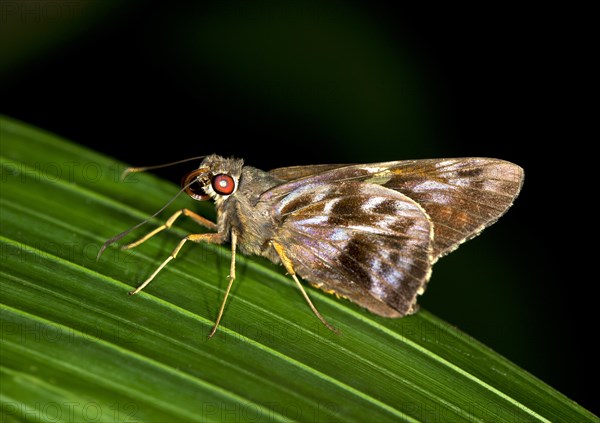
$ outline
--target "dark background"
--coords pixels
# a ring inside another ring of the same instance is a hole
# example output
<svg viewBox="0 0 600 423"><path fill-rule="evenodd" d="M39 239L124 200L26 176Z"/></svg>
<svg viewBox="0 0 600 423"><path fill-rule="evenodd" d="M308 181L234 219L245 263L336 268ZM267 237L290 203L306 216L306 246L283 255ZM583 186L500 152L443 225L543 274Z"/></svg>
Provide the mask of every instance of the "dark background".
<svg viewBox="0 0 600 423"><path fill-rule="evenodd" d="M422 306L500 353L597 414L597 398L591 388L596 318L593 313L594 285L586 275L593 250L581 241L592 236L593 218L589 196L580 194L586 178L586 151L577 144L591 137L580 130L587 117L579 111L586 95L585 67L578 49L585 40L585 26L572 19L571 11L501 6L397 6L392 2L270 2L32 1L0 2L0 113L50 131L131 164L150 165L210 153L243 157L247 163L264 169L299 164L361 162L440 157L485 156L507 159L525 168L525 187L511 211L481 236L437 263ZM177 183L186 168L161 173Z"/></svg>

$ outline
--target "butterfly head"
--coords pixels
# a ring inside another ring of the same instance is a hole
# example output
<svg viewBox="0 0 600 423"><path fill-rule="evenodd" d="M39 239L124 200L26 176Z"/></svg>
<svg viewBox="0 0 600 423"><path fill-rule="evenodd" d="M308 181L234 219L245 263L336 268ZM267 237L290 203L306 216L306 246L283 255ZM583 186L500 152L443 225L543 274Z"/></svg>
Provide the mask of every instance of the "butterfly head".
<svg viewBox="0 0 600 423"><path fill-rule="evenodd" d="M200 201L211 199L220 202L236 192L243 165L243 160L231 158L227 159L216 155L206 156L199 168L185 175L182 181L182 186L190 197Z"/></svg>

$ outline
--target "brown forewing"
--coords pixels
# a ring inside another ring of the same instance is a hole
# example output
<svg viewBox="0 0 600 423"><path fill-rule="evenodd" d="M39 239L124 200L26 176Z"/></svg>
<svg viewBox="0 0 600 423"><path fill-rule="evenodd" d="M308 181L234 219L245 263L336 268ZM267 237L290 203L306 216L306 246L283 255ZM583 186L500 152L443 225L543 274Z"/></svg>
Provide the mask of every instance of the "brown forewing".
<svg viewBox="0 0 600 423"><path fill-rule="evenodd" d="M450 252L463 242L477 235L486 227L492 224L507 211L520 191L523 181L523 170L518 166L502 160L483 158L467 158L463 159L423 160L404 162L390 169L393 177L382 185L402 192L419 203L427 212L434 224L434 257L438 258Z"/></svg>
<svg viewBox="0 0 600 423"><path fill-rule="evenodd" d="M400 192L417 202L427 213L434 226L433 258L436 259L456 248L459 244L477 235L481 230L495 222L512 204L522 186L524 174L522 168L514 164L502 160L486 158L454 158L452 159L433 159L400 161L343 166L337 165L320 165L306 167L303 172L299 172L296 167L274 169L272 173L278 175L304 175L304 177L283 184L280 190L276 187L267 194L271 197L281 196L294 186L321 181L360 181L370 184L380 185Z"/></svg>

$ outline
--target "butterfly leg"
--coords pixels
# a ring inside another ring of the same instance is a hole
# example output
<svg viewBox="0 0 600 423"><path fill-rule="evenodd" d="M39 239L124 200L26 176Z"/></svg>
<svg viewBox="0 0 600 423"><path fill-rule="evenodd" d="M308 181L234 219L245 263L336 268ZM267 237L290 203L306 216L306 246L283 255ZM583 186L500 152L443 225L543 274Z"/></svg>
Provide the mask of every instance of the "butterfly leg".
<svg viewBox="0 0 600 423"><path fill-rule="evenodd" d="M215 333L218 327L225 308L226 301L229 295L232 286L235 279L235 264L236 252L237 236L237 232L232 229L231 234L231 259L229 279L229 283L226 289L225 295L222 302L217 318L213 327L208 337L211 338Z"/></svg>
<svg viewBox="0 0 600 423"><path fill-rule="evenodd" d="M185 208L180 210L175 213L163 224L136 241L128 244L121 247L123 249L130 249L135 247L141 244L160 232L171 227L177 219L182 215L189 217L197 223L211 230L217 230L217 225L213 222L203 217L188 209Z"/></svg>
<svg viewBox="0 0 600 423"><path fill-rule="evenodd" d="M283 245L272 239L271 244L279 256L286 270L291 276L299 288L302 294L313 312L320 321L329 329L335 333L339 333L339 331L325 320L325 318L321 315L313 304L301 283L300 282L297 277L291 261L287 256L284 249Z"/></svg>
<svg viewBox="0 0 600 423"><path fill-rule="evenodd" d="M146 287L155 277L166 265L168 263L175 258L182 247L187 241L200 242L205 242L209 243L220 244L224 241L224 237L219 233L207 233L203 234L192 234L188 235L181 240L177 246L173 251L169 257L151 274L149 278L144 281L139 287L128 293L132 295L136 294Z"/></svg>

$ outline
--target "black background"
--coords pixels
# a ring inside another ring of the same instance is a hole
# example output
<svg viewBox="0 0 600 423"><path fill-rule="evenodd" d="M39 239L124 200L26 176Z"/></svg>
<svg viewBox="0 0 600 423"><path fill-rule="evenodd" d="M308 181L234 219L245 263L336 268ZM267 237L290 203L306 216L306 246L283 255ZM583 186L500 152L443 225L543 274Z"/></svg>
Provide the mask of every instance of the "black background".
<svg viewBox="0 0 600 423"><path fill-rule="evenodd" d="M592 382L595 284L587 275L592 249L583 240L592 238L594 208L585 192L589 153L578 143L592 138L581 130L587 119L580 111L587 96L585 53L578 53L585 37L570 11L493 5L472 7L442 6L400 6L385 2L253 2L31 2L27 10L17 2L6 2L0 10L3 57L0 69L0 113L55 133L130 164L149 165L210 153L243 157L247 163L263 169L302 164L383 161L416 158L482 156L502 158L523 166L526 174L525 186L513 209L483 235L437 263L422 306L481 341L590 410L599 410ZM176 183L187 168L161 172Z"/></svg>

